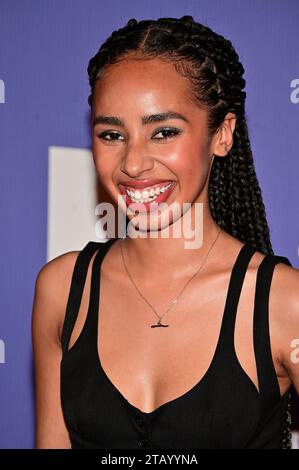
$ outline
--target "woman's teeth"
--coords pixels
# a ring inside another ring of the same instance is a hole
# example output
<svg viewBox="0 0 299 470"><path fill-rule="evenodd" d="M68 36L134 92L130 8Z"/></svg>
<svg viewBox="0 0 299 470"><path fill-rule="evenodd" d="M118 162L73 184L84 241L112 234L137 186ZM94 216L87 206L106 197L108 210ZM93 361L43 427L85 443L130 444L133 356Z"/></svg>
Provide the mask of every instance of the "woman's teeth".
<svg viewBox="0 0 299 470"><path fill-rule="evenodd" d="M138 203L145 203L150 202L156 199L160 194L164 192L174 183L172 182L162 187L152 188L149 190L140 191L138 190L134 191L130 189L126 189L126 191L132 201Z"/></svg>

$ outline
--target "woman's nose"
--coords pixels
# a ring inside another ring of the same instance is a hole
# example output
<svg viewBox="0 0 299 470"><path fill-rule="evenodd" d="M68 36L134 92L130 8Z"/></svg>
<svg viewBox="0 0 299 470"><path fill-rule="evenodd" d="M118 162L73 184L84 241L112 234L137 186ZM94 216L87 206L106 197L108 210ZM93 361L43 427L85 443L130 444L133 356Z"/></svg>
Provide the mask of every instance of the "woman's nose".
<svg viewBox="0 0 299 470"><path fill-rule="evenodd" d="M121 171L132 177L136 177L145 171L149 170L153 168L153 159L146 153L144 148L139 145L131 145L127 147L126 152L123 158L121 166Z"/></svg>

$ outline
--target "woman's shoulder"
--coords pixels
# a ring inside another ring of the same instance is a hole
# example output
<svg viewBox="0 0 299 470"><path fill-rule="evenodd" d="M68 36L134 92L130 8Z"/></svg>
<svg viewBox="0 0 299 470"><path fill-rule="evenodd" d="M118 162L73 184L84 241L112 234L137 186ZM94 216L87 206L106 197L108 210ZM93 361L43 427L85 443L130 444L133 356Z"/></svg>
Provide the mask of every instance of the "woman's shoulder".
<svg viewBox="0 0 299 470"><path fill-rule="evenodd" d="M270 262L264 272L273 268L271 279L270 292L273 308L275 304L275 310L280 311L287 306L290 314L292 313L296 318L299 314L299 269L293 266L287 257L281 254L277 253L265 255L263 252L258 249L253 247L250 243L245 243L253 248L254 253L249 263L249 271L250 269L255 276L263 261L266 263L266 257ZM238 240L231 237L227 237L229 243L226 246L225 252L230 253L229 246L233 253L239 253L244 244Z"/></svg>
<svg viewBox="0 0 299 470"><path fill-rule="evenodd" d="M74 250L63 253L46 262L40 269L36 277L36 284L42 288L46 285L48 289L54 288L56 290L68 283L72 276L79 255L81 257L89 252L90 258L95 253L100 245L100 242L89 241L82 246L80 250Z"/></svg>
<svg viewBox="0 0 299 470"><path fill-rule="evenodd" d="M32 310L32 319L33 325L37 325L37 329L45 329L49 335L52 331L59 342L59 333L64 317L67 303L74 270L78 257L82 250L66 252L54 258L43 265L37 274L35 283L33 309Z"/></svg>
<svg viewBox="0 0 299 470"><path fill-rule="evenodd" d="M299 358L294 362L294 347L298 352L299 340L299 270L291 265L281 261L280 256L278 262L275 266L272 275L269 302L270 320L276 332L278 356L280 362L288 373L289 377L293 379L293 382L299 393L299 370L298 368ZM289 261L286 257L281 257L283 258ZM270 255L274 257L279 255Z"/></svg>
<svg viewBox="0 0 299 470"><path fill-rule="evenodd" d="M257 269L263 261L267 262L266 258L270 261L265 268L265 272L269 269L271 270L270 283L270 301L272 305L272 310L281 318L283 317L282 312L285 312L287 307L288 312L296 317L298 322L299 308L299 269L293 266L289 259L284 255L276 253L266 255L257 249L254 259Z"/></svg>
<svg viewBox="0 0 299 470"><path fill-rule="evenodd" d="M289 320L295 320L299 323L299 269L283 261L285 260L289 261L286 257L281 257L285 259L281 261L279 256L278 262L275 266L271 282L271 289L273 293L273 303L275 303L277 314L280 312L280 318L282 317L281 313L284 312L284 319L286 319L285 315L287 315ZM277 257L279 255L272 255L273 257Z"/></svg>
<svg viewBox="0 0 299 470"><path fill-rule="evenodd" d="M269 281L269 296L267 300L271 343L271 347L275 363L281 366L280 371L282 376L286 373L289 378L296 388L299 395L299 269L293 267L290 261L286 256L276 253L266 255L259 250L255 249L254 254L249 264L252 277L255 283L257 282L257 274L263 262L265 269L261 273L259 280L262 286L266 286Z"/></svg>
<svg viewBox="0 0 299 470"><path fill-rule="evenodd" d="M72 273L77 259L80 252L80 250L76 251L72 251L66 252L52 259L47 262L42 266L37 274L36 279L36 286L40 289L46 289L48 292L54 289L56 293L63 287L69 277Z"/></svg>
<svg viewBox="0 0 299 470"><path fill-rule="evenodd" d="M272 296L275 301L275 305L279 308L286 305L291 306L299 306L299 269L293 266L289 259L281 254L275 253L266 256L271 260L269 264L272 271L271 274L271 290Z"/></svg>

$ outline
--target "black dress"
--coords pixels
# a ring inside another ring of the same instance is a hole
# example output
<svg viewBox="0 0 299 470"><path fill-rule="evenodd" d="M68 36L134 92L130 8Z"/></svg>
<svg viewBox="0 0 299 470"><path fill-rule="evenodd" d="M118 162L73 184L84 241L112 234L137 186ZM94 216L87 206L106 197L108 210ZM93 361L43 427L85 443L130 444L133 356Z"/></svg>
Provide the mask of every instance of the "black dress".
<svg viewBox="0 0 299 470"><path fill-rule="evenodd" d="M281 262L292 266L287 258L275 255L266 255L259 266L257 275L254 310L254 349L258 375L259 391L239 363L234 346L234 332L236 312L241 289L249 262L256 249L247 244L243 245L239 252L231 273L219 338L211 364L201 380L187 392L177 398L163 404L151 412L143 412L128 402L106 375L99 360L97 344L100 266L104 256L116 238L103 243L91 241L80 251L74 268L62 333L61 390L62 408L73 448L100 449L135 449L139 448L162 449L281 448L288 397L288 392L281 396L271 354L268 319L268 301L274 266ZM78 313L89 263L95 251L97 253L93 261L89 308L84 326L75 344L68 351L68 345Z"/></svg>

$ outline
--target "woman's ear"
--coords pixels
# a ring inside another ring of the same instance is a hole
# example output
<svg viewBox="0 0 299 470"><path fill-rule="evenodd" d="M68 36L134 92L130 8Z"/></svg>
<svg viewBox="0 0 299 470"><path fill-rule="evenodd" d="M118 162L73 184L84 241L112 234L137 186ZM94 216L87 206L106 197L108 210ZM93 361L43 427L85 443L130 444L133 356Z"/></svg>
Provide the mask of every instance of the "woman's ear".
<svg viewBox="0 0 299 470"><path fill-rule="evenodd" d="M235 128L236 122L236 115L230 112L226 114L226 115L222 123L217 131L214 136L212 142L211 153L212 153L218 156L226 156L229 151L233 145L233 133Z"/></svg>

